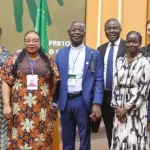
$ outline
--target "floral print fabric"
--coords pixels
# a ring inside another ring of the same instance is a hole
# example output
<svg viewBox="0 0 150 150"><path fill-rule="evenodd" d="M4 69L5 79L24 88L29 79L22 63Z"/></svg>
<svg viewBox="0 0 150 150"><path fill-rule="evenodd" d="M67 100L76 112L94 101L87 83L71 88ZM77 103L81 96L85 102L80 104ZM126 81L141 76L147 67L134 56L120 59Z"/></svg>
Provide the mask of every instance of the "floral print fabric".
<svg viewBox="0 0 150 150"><path fill-rule="evenodd" d="M52 150L53 136L53 128L55 117L55 116L52 110L52 97L51 93L53 89L51 88L49 83L50 79L50 74L48 71L46 74L40 75L38 77L38 90L34 91L28 91L26 86L27 78L26 74L22 73L19 71L17 71L17 78L14 78L11 73L12 67L15 61L15 57L11 57L6 64L2 66L0 74L1 78L7 82L10 85L11 89L11 103L12 107L13 117L11 121L9 121L8 130L8 142L9 140L8 146L8 150L43 150ZM55 87L56 83L59 78L59 72L58 74L57 68L53 60L54 59L50 59L51 66L53 70L54 74L53 79L53 87ZM46 65L42 67L46 67Z"/></svg>

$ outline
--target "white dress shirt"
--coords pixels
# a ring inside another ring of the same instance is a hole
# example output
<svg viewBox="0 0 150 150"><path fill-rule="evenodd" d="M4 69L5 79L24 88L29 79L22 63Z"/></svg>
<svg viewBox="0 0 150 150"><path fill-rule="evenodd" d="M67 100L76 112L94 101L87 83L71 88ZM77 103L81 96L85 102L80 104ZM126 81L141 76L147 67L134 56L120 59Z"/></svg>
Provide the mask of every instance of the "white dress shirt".
<svg viewBox="0 0 150 150"><path fill-rule="evenodd" d="M69 55L69 66L68 75L71 74L77 75L76 76L76 81L74 86L68 85L68 93L73 93L75 92L82 91L82 79L84 67L85 57L85 45L83 44L77 47L75 47L71 46L71 49Z"/></svg>
<svg viewBox="0 0 150 150"><path fill-rule="evenodd" d="M111 46L112 43L109 42L109 43L106 50L104 58L104 80L105 90L107 90L106 87L106 81L107 67L108 57ZM117 56L120 42L121 39L120 38L115 42L114 43L114 47L113 51L114 49L113 56L113 75L114 77L115 69L115 63Z"/></svg>

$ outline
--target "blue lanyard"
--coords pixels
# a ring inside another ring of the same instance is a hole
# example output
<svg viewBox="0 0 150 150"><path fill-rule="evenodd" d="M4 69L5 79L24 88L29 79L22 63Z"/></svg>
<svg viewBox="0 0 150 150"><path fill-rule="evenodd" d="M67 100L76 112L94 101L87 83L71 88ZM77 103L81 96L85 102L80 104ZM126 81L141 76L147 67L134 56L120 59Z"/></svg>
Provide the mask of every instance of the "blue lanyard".
<svg viewBox="0 0 150 150"><path fill-rule="evenodd" d="M30 59L27 53L26 55L30 65L30 70L33 76L34 63L35 65L36 60L32 61Z"/></svg>

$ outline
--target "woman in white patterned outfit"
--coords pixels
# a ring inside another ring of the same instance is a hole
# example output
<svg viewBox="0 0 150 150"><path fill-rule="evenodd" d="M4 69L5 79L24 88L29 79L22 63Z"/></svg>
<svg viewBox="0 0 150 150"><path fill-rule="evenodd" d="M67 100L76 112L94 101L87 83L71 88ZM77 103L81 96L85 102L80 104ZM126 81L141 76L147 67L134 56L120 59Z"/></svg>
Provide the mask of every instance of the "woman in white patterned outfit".
<svg viewBox="0 0 150 150"><path fill-rule="evenodd" d="M7 122L3 117L3 112L2 114L3 108L2 100L1 87L1 78L0 80L0 150L5 150L7 146ZM1 46L0 47L0 68L4 63L4 62L8 59L10 55L9 56L9 52L5 47ZM0 27L0 37L1 39L2 30Z"/></svg>
<svg viewBox="0 0 150 150"><path fill-rule="evenodd" d="M132 31L127 34L126 40L126 44L128 52L125 56L118 59L116 63L116 72L114 77L113 96L112 100L111 105L115 110L115 115L112 141L111 150L149 150L148 141L147 118L147 107L148 99L150 84L150 60L139 53L139 48L142 42L141 34L135 31Z"/></svg>

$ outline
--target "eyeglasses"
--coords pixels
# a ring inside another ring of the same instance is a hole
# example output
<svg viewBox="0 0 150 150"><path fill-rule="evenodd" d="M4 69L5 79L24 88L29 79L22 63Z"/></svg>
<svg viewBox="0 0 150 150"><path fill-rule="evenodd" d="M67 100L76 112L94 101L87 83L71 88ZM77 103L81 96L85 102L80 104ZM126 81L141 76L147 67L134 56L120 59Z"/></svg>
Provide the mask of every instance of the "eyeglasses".
<svg viewBox="0 0 150 150"><path fill-rule="evenodd" d="M24 39L25 43L28 44L32 44L30 43L37 44L39 41L39 39L30 40L28 39Z"/></svg>

